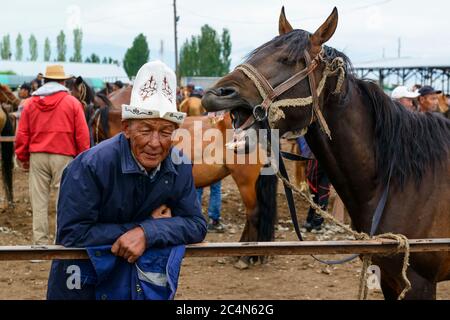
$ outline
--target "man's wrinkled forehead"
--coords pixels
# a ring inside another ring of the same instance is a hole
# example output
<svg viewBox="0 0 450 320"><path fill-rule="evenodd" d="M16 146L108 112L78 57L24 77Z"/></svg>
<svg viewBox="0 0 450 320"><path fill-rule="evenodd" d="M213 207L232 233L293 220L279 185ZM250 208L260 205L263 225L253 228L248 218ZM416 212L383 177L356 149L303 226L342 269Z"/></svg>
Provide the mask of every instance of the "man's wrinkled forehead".
<svg viewBox="0 0 450 320"><path fill-rule="evenodd" d="M157 130L170 129L176 130L177 126L176 124L170 121L163 119L131 119L133 120L129 120L135 128L141 129L146 128Z"/></svg>

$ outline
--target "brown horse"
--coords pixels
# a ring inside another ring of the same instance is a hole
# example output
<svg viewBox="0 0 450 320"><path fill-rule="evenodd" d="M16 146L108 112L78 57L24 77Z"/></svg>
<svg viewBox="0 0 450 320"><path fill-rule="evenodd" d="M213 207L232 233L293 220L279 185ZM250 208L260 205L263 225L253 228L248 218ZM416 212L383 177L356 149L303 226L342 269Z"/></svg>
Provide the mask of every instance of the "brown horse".
<svg viewBox="0 0 450 320"><path fill-rule="evenodd" d="M449 107L446 95L443 93L442 93L438 95L438 99L439 103L438 107L438 111L445 115L448 118L450 118Z"/></svg>
<svg viewBox="0 0 450 320"><path fill-rule="evenodd" d="M279 26L280 35L253 51L245 62L260 74L259 80L238 68L221 79L203 98L203 105L208 111L231 110L235 127L246 124L248 120L262 115L260 107L255 108L262 100L264 78L274 88L302 70L310 72L297 83L286 90L276 100L275 104L269 102L269 125L279 131L280 136L289 131L296 132L307 129L306 139L313 152L322 165L348 210L354 227L359 231L369 232L374 211L389 181L390 187L383 215L375 234L390 232L403 234L409 238L450 238L450 121L440 116L429 113L422 114L409 112L393 101L374 83L358 79L352 73L350 60L342 53L323 44L334 34L339 19L336 7L327 20L312 34L303 30L293 30L282 10ZM411 254L407 275L413 287L406 295L406 299L436 299L436 282L450 280L450 254L445 252ZM401 275L403 253L388 257L373 256L373 262L381 268L381 286L386 299L396 299L404 287ZM260 127L265 123L255 121L251 127ZM326 134L328 127L332 140Z"/></svg>
<svg viewBox="0 0 450 320"><path fill-rule="evenodd" d="M14 147L13 142L1 142L1 156L2 178L7 201L9 207L13 207L13 167ZM8 86L0 84L0 105L2 106L0 109L0 128L1 136L14 136L14 127L11 119L2 105L7 104L13 107L16 110L20 103L20 99L15 96Z"/></svg>
<svg viewBox="0 0 450 320"><path fill-rule="evenodd" d="M201 102L201 98L195 97L188 97L180 104L179 109L180 111L186 113L188 117L189 116L199 116L205 113L206 111L202 105Z"/></svg>
<svg viewBox="0 0 450 320"><path fill-rule="evenodd" d="M206 116L187 117L179 129L185 129L189 132L192 139L197 134L203 135L205 130L213 128L219 130L223 143L203 141L202 145L197 145L191 141L191 150L183 150L188 154L201 154L201 163L194 163L193 168L195 187L206 187L231 175L237 186L246 209L246 222L240 241L250 242L255 241L270 241L274 239L274 227L276 219L276 177L269 175L259 175L265 159L258 158L258 163L250 164L247 156L244 164L235 161L227 162L226 155L231 152L225 148L225 142L229 142L232 137L227 136L227 129L232 129L230 117L227 113L222 120L216 121ZM128 104L131 96L131 90L122 90L112 97L110 103L116 108L102 108L92 123L92 130L96 144L121 132L121 112L118 108L119 104ZM221 150L223 157L219 163L214 164L206 159L202 152L212 142L216 148ZM195 122L201 125L202 130L196 130ZM180 139L173 141L175 145L181 146ZM248 257L243 257L242 262L249 263ZM255 148L254 153L260 152ZM194 149L201 150L197 153Z"/></svg>

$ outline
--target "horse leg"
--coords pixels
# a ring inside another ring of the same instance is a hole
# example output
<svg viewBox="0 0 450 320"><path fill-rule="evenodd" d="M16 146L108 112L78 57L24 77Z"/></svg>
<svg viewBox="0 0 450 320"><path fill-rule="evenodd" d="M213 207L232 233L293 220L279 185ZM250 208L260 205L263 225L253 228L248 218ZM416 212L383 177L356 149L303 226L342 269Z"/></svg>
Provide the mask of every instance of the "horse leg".
<svg viewBox="0 0 450 320"><path fill-rule="evenodd" d="M12 142L1 142L1 150L2 162L1 166L3 182L7 200L8 204L8 208L14 208L13 191L13 172L14 164L13 160L14 152L14 146ZM5 117L6 117L3 129L2 128L1 135L4 136L10 136L14 135L14 129L10 118L5 113ZM2 111L4 113L3 108Z"/></svg>
<svg viewBox="0 0 450 320"><path fill-rule="evenodd" d="M391 259L387 257L381 267L381 286L385 300L397 300L405 285L402 280L401 273L402 261L397 258ZM407 271L407 277L411 283L411 289L406 294L404 298L406 300L432 300L436 299L436 283L425 278L415 271L413 267L409 267Z"/></svg>
<svg viewBox="0 0 450 320"><path fill-rule="evenodd" d="M436 283L425 278L420 275L413 269L409 267L407 274L408 278L411 283L411 287L410 291L405 294L405 300L436 300L436 291L437 287Z"/></svg>
<svg viewBox="0 0 450 320"><path fill-rule="evenodd" d="M258 241L258 228L257 205L255 184L255 180L248 177L244 172L246 170L239 170L241 167L234 167L231 173L231 175L237 186L246 210L246 220L243 232L239 241L242 242L254 242ZM252 257L244 256L239 258L238 262L234 265L239 269L246 269L251 263Z"/></svg>

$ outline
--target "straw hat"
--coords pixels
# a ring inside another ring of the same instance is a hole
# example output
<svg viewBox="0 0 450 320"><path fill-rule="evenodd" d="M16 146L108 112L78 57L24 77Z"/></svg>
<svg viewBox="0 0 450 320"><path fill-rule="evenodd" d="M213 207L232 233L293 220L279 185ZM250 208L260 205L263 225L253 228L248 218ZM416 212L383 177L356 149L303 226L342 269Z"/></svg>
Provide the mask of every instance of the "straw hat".
<svg viewBox="0 0 450 320"><path fill-rule="evenodd" d="M61 65L49 65L46 67L46 71L44 77L44 78L48 79L59 80L66 80L71 78L74 76L65 74L64 69L65 68Z"/></svg>
<svg viewBox="0 0 450 320"><path fill-rule="evenodd" d="M178 111L176 105L176 89L177 87L175 74L167 65L160 61L153 61L145 64L141 67L136 76L132 90L130 104L128 105L122 105L122 119L137 119L160 118L168 120L181 125L187 114Z"/></svg>

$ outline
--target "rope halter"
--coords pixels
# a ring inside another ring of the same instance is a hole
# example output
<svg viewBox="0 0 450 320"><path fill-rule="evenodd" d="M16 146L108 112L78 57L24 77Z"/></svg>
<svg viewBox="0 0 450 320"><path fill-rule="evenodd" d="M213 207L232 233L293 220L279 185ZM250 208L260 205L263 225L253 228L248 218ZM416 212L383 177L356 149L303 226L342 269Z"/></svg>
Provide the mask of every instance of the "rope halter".
<svg viewBox="0 0 450 320"><path fill-rule="evenodd" d="M304 51L304 56L306 63L306 67L279 85L275 89L267 80L255 67L249 64L241 64L235 68L244 73L254 84L263 100L262 103L253 107L253 114L241 125L239 129L245 130L256 122L260 122L268 118L270 127L273 127L275 122L285 117L284 111L280 108L289 107L300 107L307 106L312 104L312 115L310 124L317 119L323 132L331 139L331 133L321 111L319 104L319 98L325 86L326 80L329 76L340 74L333 94L339 94L341 90L345 75L345 61L340 57L336 57L331 62L324 60L324 49L322 48L318 55L312 60L307 50ZM305 98L285 99L275 101L279 96L306 78L308 79L311 96ZM316 81L313 75L313 71L319 66L321 62L325 63L325 68L318 86L316 86Z"/></svg>

